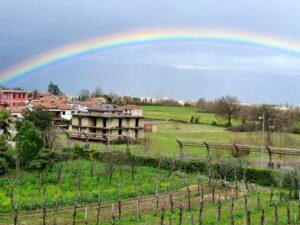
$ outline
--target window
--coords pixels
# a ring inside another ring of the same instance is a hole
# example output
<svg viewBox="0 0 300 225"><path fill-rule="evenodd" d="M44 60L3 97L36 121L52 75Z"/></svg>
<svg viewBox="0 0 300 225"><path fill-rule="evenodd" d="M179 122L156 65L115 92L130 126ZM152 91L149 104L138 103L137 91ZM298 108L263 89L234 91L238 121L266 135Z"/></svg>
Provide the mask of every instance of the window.
<svg viewBox="0 0 300 225"><path fill-rule="evenodd" d="M118 135L122 135L122 129L119 129L118 131Z"/></svg>
<svg viewBox="0 0 300 225"><path fill-rule="evenodd" d="M8 99L8 93L3 93L2 95L3 99Z"/></svg>
<svg viewBox="0 0 300 225"><path fill-rule="evenodd" d="M13 93L13 97L15 100L16 96L16 93Z"/></svg>
<svg viewBox="0 0 300 225"><path fill-rule="evenodd" d="M23 99L27 98L26 97L26 94L24 92L23 94Z"/></svg>
<svg viewBox="0 0 300 225"><path fill-rule="evenodd" d="M67 113L64 111L62 111L62 115L65 115Z"/></svg>

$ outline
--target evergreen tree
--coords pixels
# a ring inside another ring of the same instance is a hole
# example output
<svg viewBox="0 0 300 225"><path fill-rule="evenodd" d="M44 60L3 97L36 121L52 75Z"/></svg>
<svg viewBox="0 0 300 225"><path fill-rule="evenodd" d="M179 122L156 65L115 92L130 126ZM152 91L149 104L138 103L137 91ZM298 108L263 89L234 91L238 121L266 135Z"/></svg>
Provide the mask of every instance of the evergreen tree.
<svg viewBox="0 0 300 225"><path fill-rule="evenodd" d="M18 133L16 137L16 146L19 152L21 160L26 164L27 164L32 160L36 159L38 157L38 153L41 151L44 146L44 141L42 135L37 129L34 124L34 123L25 120L22 124Z"/></svg>
<svg viewBox="0 0 300 225"><path fill-rule="evenodd" d="M63 94L57 84L55 84L51 82L50 83L48 86L48 92L54 95L59 96L57 95L61 95Z"/></svg>
<svg viewBox="0 0 300 225"><path fill-rule="evenodd" d="M9 127L12 122L11 118L10 120L10 115L9 111L5 110L0 110L0 131L2 131L4 137L7 138L11 136L10 132L9 131Z"/></svg>

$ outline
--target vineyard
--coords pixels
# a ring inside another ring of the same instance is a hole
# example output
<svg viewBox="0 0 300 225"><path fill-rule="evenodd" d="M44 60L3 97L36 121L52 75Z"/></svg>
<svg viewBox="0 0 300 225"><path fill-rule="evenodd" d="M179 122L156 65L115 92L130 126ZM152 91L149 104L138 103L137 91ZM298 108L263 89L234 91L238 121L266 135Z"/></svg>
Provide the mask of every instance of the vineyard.
<svg viewBox="0 0 300 225"><path fill-rule="evenodd" d="M258 224L299 224L300 206L295 198L295 191L278 188L260 187L254 184L248 183L246 178L240 181L236 179L229 181L219 176L217 172L209 169L205 175L176 170L168 170L157 167L130 165L115 161L99 162L95 160L86 160L85 159L56 163L51 170L39 171L28 171L22 170L18 173L13 171L0 179L1 188L0 193L0 224L14 224L17 220L18 224L167 224L230 224Z"/></svg>

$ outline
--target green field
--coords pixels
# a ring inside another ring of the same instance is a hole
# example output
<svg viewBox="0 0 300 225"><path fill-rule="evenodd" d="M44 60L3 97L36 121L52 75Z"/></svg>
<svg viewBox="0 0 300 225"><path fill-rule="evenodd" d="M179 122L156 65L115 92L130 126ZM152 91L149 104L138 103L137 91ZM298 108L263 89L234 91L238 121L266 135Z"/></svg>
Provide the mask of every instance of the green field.
<svg viewBox="0 0 300 225"><path fill-rule="evenodd" d="M224 119L222 123L214 114L199 112L198 108L194 107L183 107L161 106L143 106L144 117L153 120L152 122L156 128L156 132L149 134L150 139L151 141L149 145L148 154L172 157L177 157L179 148L176 142L177 139L182 140L205 141L210 142L235 143L254 145L261 145L262 137L262 132L253 132L249 133L245 132L228 132L224 126L211 126L212 121L217 121L224 124ZM300 135L292 134L272 133L274 146L300 148ZM188 147L183 150L188 154L204 157L206 156L206 150L203 148ZM192 115L200 117L201 124L194 124L188 123ZM248 162L260 157L260 154L256 153L251 153L248 158ZM230 156L230 152L217 153L214 151L216 157ZM287 161L290 157L286 157L278 159L276 155L274 159ZM182 120L188 122L186 123L172 121L175 120ZM138 151L139 153L141 149L137 146L132 147ZM267 154L265 154L265 163L268 159ZM234 120L235 125L241 122Z"/></svg>
<svg viewBox="0 0 300 225"><path fill-rule="evenodd" d="M156 131L145 135L151 141L146 145L131 145L131 149L137 154L156 156L178 157L178 153L179 147L176 141L177 139L182 140L203 141L210 142L235 143L251 145L261 145L262 137L262 132L253 132L249 133L245 132L231 132L226 130L226 127L222 126L213 126L209 124L218 119L214 114L199 112L198 108L194 107L155 106L142 106L144 115L146 120L148 119L154 126ZM300 148L300 135L296 134L278 133L272 133L274 146ZM192 157L198 157L205 158L207 153L206 148L185 147L184 152ZM217 158L231 157L230 152L228 151L218 152L212 149L213 157L219 159ZM246 159L246 161L253 161L261 157L260 153L251 153ZM200 116L200 124L188 123L192 115L196 116ZM291 157L284 157L274 156L274 160L286 162L291 159L295 159ZM125 145L111 145L111 149L125 150ZM100 144L90 143L91 148L104 149L106 148ZM265 153L264 161L268 162L268 155ZM239 121L234 120L234 123L239 124ZM179 122L175 120L181 120ZM223 124L225 123L223 119Z"/></svg>
<svg viewBox="0 0 300 225"><path fill-rule="evenodd" d="M201 111L198 107L176 106L142 106L143 112L144 117L147 118L159 120L181 120L185 122L190 122L192 116L194 116L194 118L199 118L199 122L202 124L211 124L214 122L218 123L218 124L222 125L226 124L226 120L216 116L215 114L211 113L207 113L201 112ZM237 125L241 122L238 120L233 119L233 125Z"/></svg>

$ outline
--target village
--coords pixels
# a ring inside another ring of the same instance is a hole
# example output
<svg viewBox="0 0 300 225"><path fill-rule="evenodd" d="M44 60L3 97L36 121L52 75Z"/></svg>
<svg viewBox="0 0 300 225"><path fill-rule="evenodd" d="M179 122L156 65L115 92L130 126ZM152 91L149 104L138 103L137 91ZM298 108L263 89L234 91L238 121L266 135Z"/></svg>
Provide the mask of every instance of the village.
<svg viewBox="0 0 300 225"><path fill-rule="evenodd" d="M108 104L106 99L103 97L99 97L89 98L84 101L74 100L76 99L62 95L54 95L48 92L44 93L40 93L34 96L29 92L21 90L7 89L2 89L0 92L0 109L7 110L10 112L12 117L17 120L22 120L24 111L27 110L40 109L51 113L52 115L53 123L59 128L69 134L71 138L78 139L98 141L106 141L108 136L111 141L127 138L134 139L142 139L144 136L144 122L142 110L141 108L135 105L126 105L120 106L113 104Z"/></svg>

